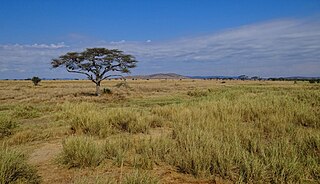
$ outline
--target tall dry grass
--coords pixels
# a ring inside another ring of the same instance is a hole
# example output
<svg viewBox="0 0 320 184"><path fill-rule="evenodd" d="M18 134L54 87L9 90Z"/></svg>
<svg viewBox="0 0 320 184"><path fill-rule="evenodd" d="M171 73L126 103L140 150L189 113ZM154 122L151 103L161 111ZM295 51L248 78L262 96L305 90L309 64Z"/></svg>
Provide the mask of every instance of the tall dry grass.
<svg viewBox="0 0 320 184"><path fill-rule="evenodd" d="M59 82L45 82L38 88L34 89L23 82L19 83L20 87L10 86L6 88L15 91L11 94L7 92L1 100L5 103L0 105L0 115L7 114L12 115L11 119L23 128L17 130L6 124L8 131L14 132L14 136L9 136L9 140L14 139L17 144L28 137L39 141L39 137L33 138L33 132L47 132L64 129L66 124L74 135L63 143L63 153L67 157L63 163L73 167L79 167L96 166L105 161L112 161L112 167L122 167L124 164L126 168L154 171L154 169L164 166L174 168L179 172L192 175L196 178L213 179L217 177L233 182L246 183L320 183L320 88L318 84L279 82L259 82L227 81L223 84L219 81L195 81L185 80L179 81L151 80L128 82L131 88L121 89L126 96L125 100L120 102L108 101L109 96L107 94L101 98L80 94L81 87L85 86L84 92L88 94L92 87L80 81L64 89ZM48 126L42 126L42 116L45 121L49 121ZM154 133L157 129L165 130L163 134ZM31 96L33 92L42 93L37 97ZM44 107L37 106L40 101L44 101ZM54 127L53 122L59 122L59 127ZM14 99L11 98L14 93L19 95ZM111 82L107 86L114 86L115 82ZM71 82L62 82L69 85ZM114 182L113 177L109 182ZM112 92L116 90L111 87Z"/></svg>
<svg viewBox="0 0 320 184"><path fill-rule="evenodd" d="M176 167L182 172L192 174L197 177L219 176L230 180L248 183L257 182L286 183L290 182L297 183L312 181L319 181L320 157L320 130L319 91L312 91L306 94L304 90L290 91L267 91L251 88L235 88L237 89L211 94L203 100L192 102L188 104L154 109L153 112L171 120L173 128L172 138L175 142L168 157L164 161ZM173 108L172 114L168 113Z"/></svg>
<svg viewBox="0 0 320 184"><path fill-rule="evenodd" d="M2 184L17 183L25 183L36 184L40 183L40 178L38 174L36 173L36 169L32 166L27 163L25 155L19 151L6 148L6 147L2 146L1 148L0 146L0 183Z"/></svg>
<svg viewBox="0 0 320 184"><path fill-rule="evenodd" d="M75 133L80 133L91 135L95 135L101 137L106 137L116 133L123 132L134 133L147 133L151 127L157 127L162 126L161 119L158 119L153 115L143 110L135 108L105 108L92 103L87 103L84 102L80 103L75 103L77 104L67 103L63 104L61 113L56 118L67 121L70 125L71 130Z"/></svg>
<svg viewBox="0 0 320 184"><path fill-rule="evenodd" d="M79 136L81 137L70 137L64 140L63 143L63 149L58 159L61 163L69 166L70 167L89 167L93 166L94 167L99 165L103 159L104 157L102 153L102 150L100 146L96 144L92 138L85 137Z"/></svg>

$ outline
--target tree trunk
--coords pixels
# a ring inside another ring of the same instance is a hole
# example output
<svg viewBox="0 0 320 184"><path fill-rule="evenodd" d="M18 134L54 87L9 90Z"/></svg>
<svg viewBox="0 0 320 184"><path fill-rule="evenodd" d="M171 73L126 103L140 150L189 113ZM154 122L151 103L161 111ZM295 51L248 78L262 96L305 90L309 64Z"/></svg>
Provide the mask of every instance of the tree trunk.
<svg viewBox="0 0 320 184"><path fill-rule="evenodd" d="M99 96L100 96L100 83L99 81L96 85L96 95Z"/></svg>

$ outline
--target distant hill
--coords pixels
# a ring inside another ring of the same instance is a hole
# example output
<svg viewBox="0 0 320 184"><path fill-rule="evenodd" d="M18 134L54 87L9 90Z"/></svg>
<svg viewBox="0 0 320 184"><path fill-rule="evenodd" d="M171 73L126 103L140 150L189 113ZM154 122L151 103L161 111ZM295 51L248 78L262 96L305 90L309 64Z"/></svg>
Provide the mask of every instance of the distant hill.
<svg viewBox="0 0 320 184"><path fill-rule="evenodd" d="M182 75L181 75L173 73L158 73L156 74L147 75L143 75L129 76L125 78L129 79L133 79L131 78L138 79L185 79L190 78Z"/></svg>
<svg viewBox="0 0 320 184"><path fill-rule="evenodd" d="M189 78L196 79L238 79L238 76L188 76Z"/></svg>

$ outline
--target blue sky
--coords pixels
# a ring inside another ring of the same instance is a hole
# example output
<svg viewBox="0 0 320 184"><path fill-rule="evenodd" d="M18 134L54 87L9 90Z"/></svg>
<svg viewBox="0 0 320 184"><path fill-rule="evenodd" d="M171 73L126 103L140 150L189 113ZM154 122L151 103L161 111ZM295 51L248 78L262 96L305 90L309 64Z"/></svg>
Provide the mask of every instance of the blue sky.
<svg viewBox="0 0 320 184"><path fill-rule="evenodd" d="M162 72L173 72L185 75L256 75L264 77L279 76L320 76L320 0L228 0L127 0L110 1L96 0L34 0L30 1L20 0L1 0L0 13L0 78L25 78L35 75L42 77L81 77L73 74L69 74L63 70L50 70L50 59L54 58L69 51L81 51L88 47L97 47L118 48L135 55L140 62L137 68L133 69L132 74L146 74Z"/></svg>

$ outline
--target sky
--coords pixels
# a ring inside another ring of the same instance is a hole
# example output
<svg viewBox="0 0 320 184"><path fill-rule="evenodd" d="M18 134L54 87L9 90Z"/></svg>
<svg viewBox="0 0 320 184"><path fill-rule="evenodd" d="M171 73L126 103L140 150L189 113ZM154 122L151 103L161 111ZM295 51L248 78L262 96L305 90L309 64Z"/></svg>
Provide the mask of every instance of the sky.
<svg viewBox="0 0 320 184"><path fill-rule="evenodd" d="M163 0L45 0L0 0L0 79L27 78L38 76L42 78L62 78L66 77L81 78L81 75L68 73L63 69L51 69L50 60L71 51L82 52L85 48L100 47L121 49L126 53L134 55L139 62L137 67L133 69L131 75L139 75L157 73L176 73L189 76L198 75L215 75L236 76L244 74L249 76L272 77L301 76L320 77L320 0Z"/></svg>

